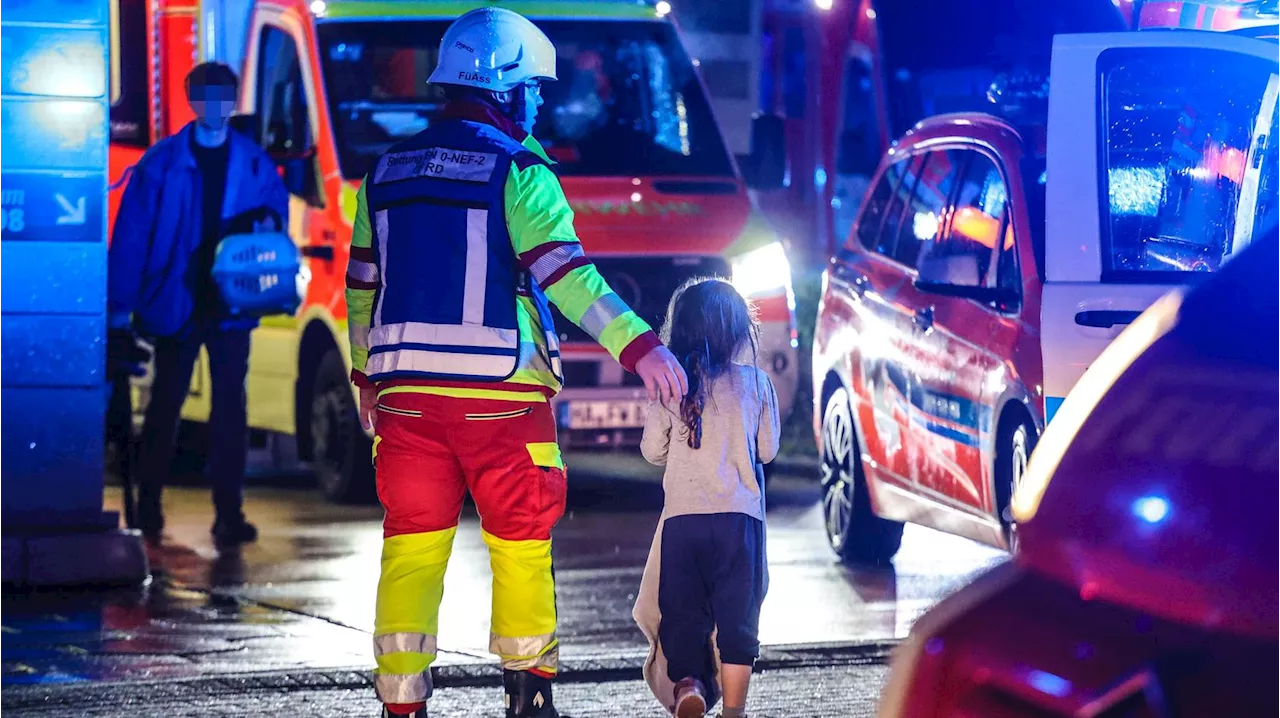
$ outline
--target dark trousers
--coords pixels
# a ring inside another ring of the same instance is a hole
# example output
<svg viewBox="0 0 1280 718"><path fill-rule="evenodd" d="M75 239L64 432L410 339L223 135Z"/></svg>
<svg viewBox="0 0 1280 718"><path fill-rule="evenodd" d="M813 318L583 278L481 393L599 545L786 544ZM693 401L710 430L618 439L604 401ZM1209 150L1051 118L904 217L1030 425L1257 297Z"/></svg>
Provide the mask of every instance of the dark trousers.
<svg viewBox="0 0 1280 718"><path fill-rule="evenodd" d="M663 523L659 584L659 640L668 662L668 676L674 682L690 677L698 679L711 691L715 685L715 667L710 640L714 628L722 663L751 666L759 654L758 631L760 609L766 589L766 558L764 548L764 526L760 521L744 513L671 516Z"/></svg>
<svg viewBox="0 0 1280 718"><path fill-rule="evenodd" d="M242 329L226 330L215 324L197 324L194 329L177 337L156 339L154 359L155 371L141 439L138 468L140 517L152 512L158 517L163 484L172 464L180 410L187 397L194 366L201 346L206 348L210 367L212 407L209 422L210 441L207 466L216 514L219 519L233 520L241 517L242 493L247 451L246 383L250 345L250 332Z"/></svg>

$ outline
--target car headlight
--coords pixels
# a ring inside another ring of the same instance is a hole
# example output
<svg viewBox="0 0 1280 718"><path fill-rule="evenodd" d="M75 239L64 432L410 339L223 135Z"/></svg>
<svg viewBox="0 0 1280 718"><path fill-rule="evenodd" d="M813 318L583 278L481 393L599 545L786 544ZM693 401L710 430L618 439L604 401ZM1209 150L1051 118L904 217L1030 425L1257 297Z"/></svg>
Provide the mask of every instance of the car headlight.
<svg viewBox="0 0 1280 718"><path fill-rule="evenodd" d="M732 283L744 297L758 297L788 291L791 287L791 269L785 250L780 242L775 241L731 259L732 273Z"/></svg>

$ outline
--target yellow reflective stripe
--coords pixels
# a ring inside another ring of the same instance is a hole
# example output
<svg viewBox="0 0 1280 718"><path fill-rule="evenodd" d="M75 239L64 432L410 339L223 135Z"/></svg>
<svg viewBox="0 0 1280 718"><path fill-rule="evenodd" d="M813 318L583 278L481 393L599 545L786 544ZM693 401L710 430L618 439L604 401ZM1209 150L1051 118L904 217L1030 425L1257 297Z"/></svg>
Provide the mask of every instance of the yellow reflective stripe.
<svg viewBox="0 0 1280 718"><path fill-rule="evenodd" d="M505 540L482 530L482 539L489 548L493 582L491 631L495 634L503 637L542 636L556 633L556 609L550 540Z"/></svg>
<svg viewBox="0 0 1280 718"><path fill-rule="evenodd" d="M373 440L372 449L372 457L376 460L378 452L378 447L383 437L379 435L375 435Z"/></svg>
<svg viewBox="0 0 1280 718"><path fill-rule="evenodd" d="M456 398L488 399L529 402L548 403L545 394L539 391L511 391L450 387L402 385L383 388L379 392L378 397L398 393L423 394Z"/></svg>
<svg viewBox="0 0 1280 718"><path fill-rule="evenodd" d="M554 442L527 443L526 447L535 466L562 469L563 471L564 466L560 448L558 444Z"/></svg>

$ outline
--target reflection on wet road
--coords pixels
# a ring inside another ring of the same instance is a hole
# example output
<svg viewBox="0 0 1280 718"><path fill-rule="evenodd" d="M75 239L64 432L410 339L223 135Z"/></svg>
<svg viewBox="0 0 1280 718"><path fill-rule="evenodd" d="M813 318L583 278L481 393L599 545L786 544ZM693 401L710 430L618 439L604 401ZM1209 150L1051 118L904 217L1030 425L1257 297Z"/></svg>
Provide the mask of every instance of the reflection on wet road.
<svg viewBox="0 0 1280 718"><path fill-rule="evenodd" d="M150 552L157 579L148 587L106 594L88 591L5 596L3 607L3 685L205 677L263 671L368 667L381 542L381 509L376 506L335 506L326 503L311 489L251 487L245 513L260 527L261 541L236 553L217 553L210 542L211 506L206 488L182 487L166 491L166 545ZM769 497L770 590L762 612L761 642L770 645L880 641L904 636L913 622L929 605L1005 557L999 552L929 530L909 526L893 570L859 570L838 565L824 540L816 487L807 480L779 479L771 483ZM645 644L630 615L662 500L659 484L642 478L598 479L574 475L567 514L553 535L563 658L567 661L641 657ZM474 510L465 510L448 572L440 625L440 666L487 662L491 575ZM107 490L106 508L119 508L119 490Z"/></svg>
<svg viewBox="0 0 1280 718"><path fill-rule="evenodd" d="M163 559L171 575L180 583L319 618L363 632L371 632L380 550L380 509L375 506L332 506L308 490L250 489L246 513L262 530L259 544L245 548L240 557L218 557L207 534L212 517L206 491L186 487L166 493L169 542L190 547L193 553L185 560ZM913 622L929 605L1004 557L1000 552L922 528L909 527L893 570L853 570L835 562L823 535L816 487L803 480L781 480L771 485L769 520L770 591L762 613L761 639L764 644L859 641L903 637ZM555 531L554 544L563 654L637 648L644 644L629 615L662 501L660 487L648 481L595 480L576 477L568 512ZM447 575L439 645L453 652L487 657L491 573L474 511L465 511Z"/></svg>

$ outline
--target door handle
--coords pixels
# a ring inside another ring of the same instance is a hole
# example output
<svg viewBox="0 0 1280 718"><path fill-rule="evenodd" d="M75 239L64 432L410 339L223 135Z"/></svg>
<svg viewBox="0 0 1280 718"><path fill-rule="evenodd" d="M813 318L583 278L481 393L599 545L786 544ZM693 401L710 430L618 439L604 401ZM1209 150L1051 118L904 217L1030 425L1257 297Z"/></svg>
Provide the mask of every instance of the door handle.
<svg viewBox="0 0 1280 718"><path fill-rule="evenodd" d="M930 306L919 309L915 312L912 320L916 327L926 332L932 328L934 321L934 306Z"/></svg>
<svg viewBox="0 0 1280 718"><path fill-rule="evenodd" d="M301 256L330 261L334 260L334 250L332 246L314 245L307 245L300 248Z"/></svg>
<svg viewBox="0 0 1280 718"><path fill-rule="evenodd" d="M1127 325L1131 323L1140 315L1140 311L1126 310L1087 310L1076 313L1074 319L1075 323L1081 326L1100 328L1111 328L1118 325Z"/></svg>

